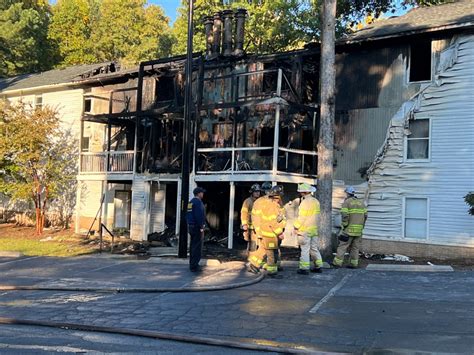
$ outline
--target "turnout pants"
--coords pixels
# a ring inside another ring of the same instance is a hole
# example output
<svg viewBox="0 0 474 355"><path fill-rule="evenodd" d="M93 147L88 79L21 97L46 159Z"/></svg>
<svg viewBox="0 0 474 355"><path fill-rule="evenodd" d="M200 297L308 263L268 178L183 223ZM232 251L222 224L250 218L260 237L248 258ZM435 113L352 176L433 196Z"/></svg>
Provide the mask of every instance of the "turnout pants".
<svg viewBox="0 0 474 355"><path fill-rule="evenodd" d="M341 267L343 263L345 254L349 249L350 257L350 264L356 267L358 266L359 258L359 250L361 245L362 237L349 237L349 239L347 242L339 241L339 245L337 249L337 254L332 263Z"/></svg>
<svg viewBox="0 0 474 355"><path fill-rule="evenodd" d="M321 268L323 264L323 261L320 253L318 249L318 237L316 236L311 237L300 235L297 236L299 247L300 245L301 252L299 264L299 268L303 270L308 270L312 267L316 269ZM312 260L312 265L310 264Z"/></svg>
<svg viewBox="0 0 474 355"><path fill-rule="evenodd" d="M203 236L200 231L200 227L195 225L189 225L189 232L191 237L190 250L190 268L193 269L197 268L201 259L202 246L203 242Z"/></svg>
<svg viewBox="0 0 474 355"><path fill-rule="evenodd" d="M249 262L254 266L258 268L265 268L269 274L276 274L278 270L277 264L278 254L278 238L269 238L265 237L259 241L260 243L258 248L255 252L251 252L249 256Z"/></svg>

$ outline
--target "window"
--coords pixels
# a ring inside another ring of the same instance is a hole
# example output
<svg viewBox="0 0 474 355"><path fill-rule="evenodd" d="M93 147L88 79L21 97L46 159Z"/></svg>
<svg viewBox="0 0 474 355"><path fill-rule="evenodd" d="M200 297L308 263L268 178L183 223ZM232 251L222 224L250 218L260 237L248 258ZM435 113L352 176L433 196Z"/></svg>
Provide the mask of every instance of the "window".
<svg viewBox="0 0 474 355"><path fill-rule="evenodd" d="M91 113L92 111L92 98L88 97L87 96L84 100L84 113Z"/></svg>
<svg viewBox="0 0 474 355"><path fill-rule="evenodd" d="M430 119L417 119L409 121L409 134L406 139L406 160L426 161L430 159Z"/></svg>
<svg viewBox="0 0 474 355"><path fill-rule="evenodd" d="M404 238L421 239L426 239L428 232L428 206L429 206L427 198L405 198L404 225Z"/></svg>
<svg viewBox="0 0 474 355"><path fill-rule="evenodd" d="M429 39L427 40L422 40L414 42L410 46L409 80L410 82L429 81L431 80L432 55L431 44L431 40Z"/></svg>
<svg viewBox="0 0 474 355"><path fill-rule="evenodd" d="M43 105L43 100L41 95L36 95L35 98L35 109L38 108L36 109L41 109Z"/></svg>

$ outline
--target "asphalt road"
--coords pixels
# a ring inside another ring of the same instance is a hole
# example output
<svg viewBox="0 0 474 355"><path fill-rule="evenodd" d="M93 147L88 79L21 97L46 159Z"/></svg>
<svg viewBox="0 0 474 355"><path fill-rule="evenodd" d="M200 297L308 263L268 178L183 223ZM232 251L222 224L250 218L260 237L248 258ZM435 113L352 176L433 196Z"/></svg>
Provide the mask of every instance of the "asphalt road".
<svg viewBox="0 0 474 355"><path fill-rule="evenodd" d="M255 285L224 291L188 293L112 293L45 291L0 291L0 317L51 321L166 332L175 334L210 337L246 343L293 347L302 346L319 351L368 353L380 351L474 353L474 271L437 273L375 271L342 269L326 270L323 274L297 275L293 268L286 268L281 279L267 279ZM71 259L36 258L10 260L0 259L1 284L55 286L133 287L196 286L226 284L248 280L255 277L238 267L230 269L206 268L203 274L195 276L182 264L158 264L152 261L138 261L100 257L84 257ZM143 343L143 350L162 353L183 351L222 353L224 349L124 336L9 325L0 327L0 350L50 352L55 347L64 352L71 352L65 346L87 352L134 352L134 345ZM32 329L32 337L19 337L23 330L25 334ZM116 342L124 347L115 347Z"/></svg>

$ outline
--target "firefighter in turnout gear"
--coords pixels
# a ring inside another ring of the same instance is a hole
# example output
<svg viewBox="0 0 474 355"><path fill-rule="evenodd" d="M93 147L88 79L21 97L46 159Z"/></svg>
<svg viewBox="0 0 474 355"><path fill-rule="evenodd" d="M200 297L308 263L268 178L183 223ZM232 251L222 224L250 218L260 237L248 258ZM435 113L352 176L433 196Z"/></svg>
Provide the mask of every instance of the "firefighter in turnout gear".
<svg viewBox="0 0 474 355"><path fill-rule="evenodd" d="M258 242L252 222L251 215L254 202L260 197L260 191L261 189L259 184L253 184L250 190L251 196L246 199L243 203L240 214L241 220L241 229L243 230L243 234L244 240L248 242L248 249L249 253L256 251Z"/></svg>
<svg viewBox="0 0 474 355"><path fill-rule="evenodd" d="M250 263L250 271L257 271L263 267L267 270L269 276L276 275L278 271L277 261L278 257L278 241L283 238L283 234L286 224L286 220L283 208L281 202L281 197L283 194L283 187L278 185L271 188L267 196L261 198L256 202L259 202L258 206L254 205L252 212L252 220L254 224L256 233L261 240L259 247L255 253L253 253L249 259Z"/></svg>
<svg viewBox="0 0 474 355"><path fill-rule="evenodd" d="M349 268L358 268L359 252L364 227L367 217L367 208L363 201L358 199L355 195L355 190L352 186L348 186L345 190L347 196L341 208L342 222L342 229L339 238L339 244L336 256L331 264L336 267L341 267L343 263L345 254L348 249L350 250L350 263Z"/></svg>
<svg viewBox="0 0 474 355"><path fill-rule="evenodd" d="M257 242L257 249L253 251L249 250L248 257L249 267L249 271L254 272L258 272L260 267L260 263L264 262L255 255L261 243L261 237L257 231L259 225L259 221L261 210L261 205L264 200L268 198L268 193L272 187L271 182L264 182L260 187L260 191L263 195L253 202L251 213L250 211L250 217Z"/></svg>
<svg viewBox="0 0 474 355"><path fill-rule="evenodd" d="M321 273L322 271L323 261L320 253L317 247L318 239L318 227L317 225L320 212L320 204L318 200L310 194L316 191L316 188L306 183L303 183L298 185L297 191L301 194L301 201L298 210L298 215L294 223L294 232L297 236L297 240L301 250L301 254L297 273L307 275L309 271ZM310 264L312 260L313 265Z"/></svg>

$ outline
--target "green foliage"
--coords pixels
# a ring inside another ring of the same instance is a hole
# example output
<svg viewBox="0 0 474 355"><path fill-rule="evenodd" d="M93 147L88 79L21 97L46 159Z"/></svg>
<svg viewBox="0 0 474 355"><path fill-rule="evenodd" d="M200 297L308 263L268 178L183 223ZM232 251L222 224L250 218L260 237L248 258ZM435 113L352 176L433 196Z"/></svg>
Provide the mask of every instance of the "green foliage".
<svg viewBox="0 0 474 355"><path fill-rule="evenodd" d="M0 2L0 77L4 76L8 76L50 69L57 58L54 45L47 38L47 31L49 23L50 9L46 1L36 0L23 1L17 0L4 0Z"/></svg>
<svg viewBox="0 0 474 355"><path fill-rule="evenodd" d="M38 234L41 233L46 209L52 199L67 194L67 189L74 185L77 172L76 167L77 141L59 129L59 118L55 111L48 108L33 108L29 105L24 103L11 104L6 101L0 101L0 192L8 196L13 200L28 201L34 201L37 217Z"/></svg>
<svg viewBox="0 0 474 355"><path fill-rule="evenodd" d="M141 61L170 55L173 40L168 23L169 19L165 16L161 7L153 5L146 5L146 0L58 0L53 7L53 14L52 21L49 31L49 37L57 42L63 60L62 65L89 63L112 60L120 60L126 63L135 64Z"/></svg>
<svg viewBox="0 0 474 355"><path fill-rule="evenodd" d="M470 192L464 197L465 203L469 205L469 213L470 215L474 215L474 192Z"/></svg>
<svg viewBox="0 0 474 355"><path fill-rule="evenodd" d="M95 0L58 0L52 10L53 12L48 33L49 38L57 42L60 54L63 59L62 64L67 66L70 65L89 63L97 61L96 57L92 51L92 44L90 38L94 21L93 13L97 10Z"/></svg>
<svg viewBox="0 0 474 355"><path fill-rule="evenodd" d="M195 0L193 51L203 51L205 46L203 18L216 12L226 9L244 8L248 10L248 21L246 25L246 47L248 52L255 53L267 53L293 49L301 47L306 43L319 39L320 31L320 16L321 0L261 0L257 1L241 0L226 1L212 0ZM337 32L339 36L350 30L350 27L370 14L377 18L383 13L394 11L401 6L406 8L416 5L424 6L443 3L450 0L339 0L337 11ZM173 32L177 42L173 49L174 54L185 54L187 43L187 16L188 0L183 0L179 11L179 15L173 27Z"/></svg>
<svg viewBox="0 0 474 355"><path fill-rule="evenodd" d="M261 53L274 52L301 47L304 43L314 39L315 29L319 27L319 19L316 12L311 8L310 0L283 0L261 1L250 1L242 0L232 1L230 5L224 5L221 1L207 0L195 0L194 28L195 32L193 46L195 51L202 51L205 47L203 20L205 16L212 15L218 11L229 9L246 8L249 14L246 25L246 41L245 46L248 52ZM186 50L187 26L187 0L183 0L178 16L173 29L177 42L172 51L176 54L183 54Z"/></svg>

